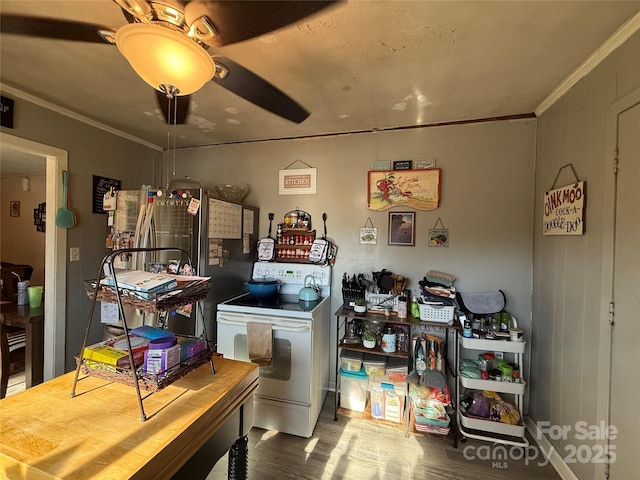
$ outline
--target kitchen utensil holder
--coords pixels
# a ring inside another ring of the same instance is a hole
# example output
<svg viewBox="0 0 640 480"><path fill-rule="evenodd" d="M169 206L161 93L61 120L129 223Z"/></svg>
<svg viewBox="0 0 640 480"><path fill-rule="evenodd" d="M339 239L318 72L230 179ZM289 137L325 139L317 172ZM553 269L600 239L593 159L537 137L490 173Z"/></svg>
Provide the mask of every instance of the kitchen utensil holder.
<svg viewBox="0 0 640 480"><path fill-rule="evenodd" d="M343 301L343 308L351 308L355 305L355 301L359 299L365 299L365 287L355 287L357 288L350 287L342 287Z"/></svg>

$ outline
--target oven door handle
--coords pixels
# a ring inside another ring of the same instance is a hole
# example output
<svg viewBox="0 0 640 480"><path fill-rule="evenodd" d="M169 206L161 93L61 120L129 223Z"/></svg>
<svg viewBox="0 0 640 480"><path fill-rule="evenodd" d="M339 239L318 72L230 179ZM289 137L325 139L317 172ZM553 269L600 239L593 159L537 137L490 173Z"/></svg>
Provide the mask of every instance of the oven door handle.
<svg viewBox="0 0 640 480"><path fill-rule="evenodd" d="M312 329L307 325L297 327L283 326L274 324L272 328L273 331L283 331L300 333L301 332L308 332ZM221 324L228 325L246 327L246 321L236 321L230 320L223 318L218 318L216 323Z"/></svg>

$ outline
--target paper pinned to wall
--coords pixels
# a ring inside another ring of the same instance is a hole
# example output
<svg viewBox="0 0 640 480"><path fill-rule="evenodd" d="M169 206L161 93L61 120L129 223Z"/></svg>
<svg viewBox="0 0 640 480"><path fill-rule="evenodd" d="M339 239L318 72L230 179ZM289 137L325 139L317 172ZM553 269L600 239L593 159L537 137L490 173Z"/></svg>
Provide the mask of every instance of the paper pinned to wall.
<svg viewBox="0 0 640 480"><path fill-rule="evenodd" d="M118 305L114 303L101 302L101 323L106 324L113 324L119 322L119 316Z"/></svg>
<svg viewBox="0 0 640 480"><path fill-rule="evenodd" d="M242 222L243 218L242 213L243 210L241 205L210 198L209 203L209 223L208 238L227 239L240 239L242 232Z"/></svg>

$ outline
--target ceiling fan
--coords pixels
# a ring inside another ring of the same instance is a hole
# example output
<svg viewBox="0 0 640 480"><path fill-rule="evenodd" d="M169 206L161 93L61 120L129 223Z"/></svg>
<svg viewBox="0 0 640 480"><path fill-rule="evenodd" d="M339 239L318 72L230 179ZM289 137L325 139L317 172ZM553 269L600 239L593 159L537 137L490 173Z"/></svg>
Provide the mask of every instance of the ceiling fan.
<svg viewBox="0 0 640 480"><path fill-rule="evenodd" d="M0 19L3 34L14 34L55 39L116 45L140 77L153 87L165 120L170 124L185 124L190 104L190 94L201 88L206 82L211 81L268 111L296 123L301 123L309 116L309 112L272 84L229 58L207 53L210 47L216 48L250 39L296 22L337 2L333 1L239 1L113 0L122 10L128 24L116 29L96 24L60 19L2 13Z"/></svg>

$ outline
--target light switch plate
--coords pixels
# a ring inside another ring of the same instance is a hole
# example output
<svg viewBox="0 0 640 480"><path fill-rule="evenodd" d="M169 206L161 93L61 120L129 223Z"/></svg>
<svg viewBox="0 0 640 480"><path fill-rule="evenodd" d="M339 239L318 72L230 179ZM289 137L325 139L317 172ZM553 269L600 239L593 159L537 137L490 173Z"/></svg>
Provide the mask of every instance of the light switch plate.
<svg viewBox="0 0 640 480"><path fill-rule="evenodd" d="M73 247L71 248L70 249L70 260L71 262L80 261L80 249L77 247Z"/></svg>

